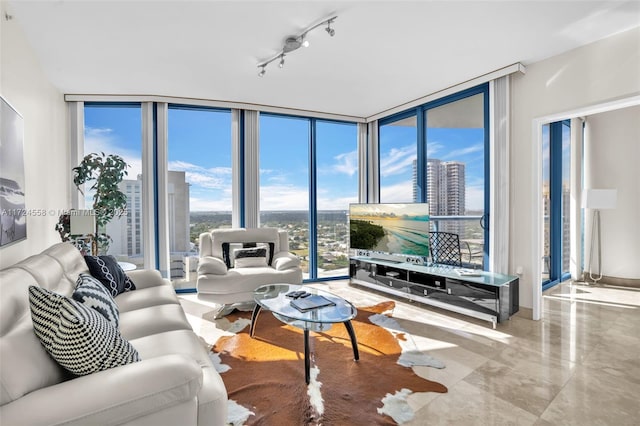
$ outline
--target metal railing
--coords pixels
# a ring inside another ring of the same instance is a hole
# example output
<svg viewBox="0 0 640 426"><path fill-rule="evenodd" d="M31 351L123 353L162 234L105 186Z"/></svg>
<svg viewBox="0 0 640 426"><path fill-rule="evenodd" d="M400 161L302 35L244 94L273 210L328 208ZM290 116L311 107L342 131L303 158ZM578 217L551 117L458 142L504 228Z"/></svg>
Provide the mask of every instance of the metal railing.
<svg viewBox="0 0 640 426"><path fill-rule="evenodd" d="M465 216L430 216L431 231L453 232L459 235L462 259L463 266L475 269L484 269L484 231L482 221L484 216L480 215L467 215ZM472 225L467 226L464 222L470 222ZM475 225L472 221L476 221Z"/></svg>

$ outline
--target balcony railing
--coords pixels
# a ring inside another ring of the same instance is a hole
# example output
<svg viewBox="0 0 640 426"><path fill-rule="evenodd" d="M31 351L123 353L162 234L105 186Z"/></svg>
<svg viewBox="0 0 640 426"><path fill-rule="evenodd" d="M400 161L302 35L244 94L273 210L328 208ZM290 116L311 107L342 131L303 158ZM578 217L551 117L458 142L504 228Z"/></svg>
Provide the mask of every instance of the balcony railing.
<svg viewBox="0 0 640 426"><path fill-rule="evenodd" d="M430 223L431 231L449 232L458 234L460 241L463 266L475 269L484 269L484 231L482 223L483 215L466 215L464 216L430 216Z"/></svg>

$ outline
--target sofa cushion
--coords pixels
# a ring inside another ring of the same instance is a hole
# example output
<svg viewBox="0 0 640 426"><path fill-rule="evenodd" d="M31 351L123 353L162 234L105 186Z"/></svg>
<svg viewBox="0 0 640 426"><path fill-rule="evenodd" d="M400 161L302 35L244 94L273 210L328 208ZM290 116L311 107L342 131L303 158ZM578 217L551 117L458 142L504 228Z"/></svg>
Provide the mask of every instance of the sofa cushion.
<svg viewBox="0 0 640 426"><path fill-rule="evenodd" d="M264 247L255 247L251 248L234 249L234 268L253 267L267 267L267 249Z"/></svg>
<svg viewBox="0 0 640 426"><path fill-rule="evenodd" d="M136 289L135 285L122 269L113 256L86 256L84 257L91 274L92 275L102 282L114 297L123 292L134 290Z"/></svg>
<svg viewBox="0 0 640 426"><path fill-rule="evenodd" d="M72 295L73 299L95 310L105 317L114 327L119 328L119 313L117 304L110 293L102 283L94 277L88 274L80 273L77 282L76 289Z"/></svg>
<svg viewBox="0 0 640 426"><path fill-rule="evenodd" d="M72 299L36 286L29 286L29 297L32 319L35 333L45 348L55 360L67 370L76 375L85 375L134 362L140 361L140 356L134 347L120 335L119 330L111 325L107 319L97 312Z"/></svg>

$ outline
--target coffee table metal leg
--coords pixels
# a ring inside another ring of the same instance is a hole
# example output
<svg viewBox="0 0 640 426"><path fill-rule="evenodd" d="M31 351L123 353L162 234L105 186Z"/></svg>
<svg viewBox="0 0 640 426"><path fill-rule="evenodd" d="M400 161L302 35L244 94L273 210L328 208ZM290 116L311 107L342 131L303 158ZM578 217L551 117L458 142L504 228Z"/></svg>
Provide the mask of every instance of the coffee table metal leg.
<svg viewBox="0 0 640 426"><path fill-rule="evenodd" d="M250 337L253 337L255 329L255 324L257 320L259 314L261 310L261 306L257 303L253 310L251 318L250 329Z"/></svg>
<svg viewBox="0 0 640 426"><path fill-rule="evenodd" d="M359 352L355 332L352 325L350 320L345 322L344 323L344 324L347 330L351 340L354 356L354 358L357 362L359 359Z"/></svg>
<svg viewBox="0 0 640 426"><path fill-rule="evenodd" d="M305 380L306 384L309 384L310 380L310 366L309 343L309 330L305 328L304 331L304 346L305 376Z"/></svg>

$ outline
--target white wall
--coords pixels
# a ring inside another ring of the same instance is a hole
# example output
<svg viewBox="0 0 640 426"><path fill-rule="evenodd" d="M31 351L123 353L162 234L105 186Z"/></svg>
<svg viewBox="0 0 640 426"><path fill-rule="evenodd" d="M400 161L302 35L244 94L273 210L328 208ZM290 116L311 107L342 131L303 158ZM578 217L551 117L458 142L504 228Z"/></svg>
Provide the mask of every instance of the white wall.
<svg viewBox="0 0 640 426"><path fill-rule="evenodd" d="M511 203L510 269L513 273L518 266L523 266L520 293L520 305L526 308L533 308L534 292L541 287L539 282L533 282L536 266L533 259L540 259L540 252L534 253L533 233L539 213L534 199L539 183L537 169L540 165L532 160L532 154L538 147L533 124L537 118L553 115L640 94L640 27L527 66L526 74L513 76L511 82L511 167L510 174L512 186L510 195ZM629 262L635 258L619 258L616 263ZM618 152L623 157L625 152Z"/></svg>
<svg viewBox="0 0 640 426"><path fill-rule="evenodd" d="M70 194L69 185L71 173L69 162L69 151L67 139L67 108L61 93L49 83L20 27L20 23L16 19L5 21L5 2L0 3L0 92L6 100L15 107L24 119L25 204L27 210L39 209L54 210L54 214L48 214L43 217L27 216L27 239L4 247L0 249L0 269L8 266L28 256L39 252L60 240L54 228L58 218L56 211L70 207Z"/></svg>
<svg viewBox="0 0 640 426"><path fill-rule="evenodd" d="M640 186L640 105L609 112L591 115L586 118L587 127L585 145L585 188L608 189L618 189L616 210L601 210L601 235L602 275L612 277L634 279L640 279L640 262L635 260L640 258ZM585 265L588 266L591 231L591 210L585 221L587 229L585 235Z"/></svg>

